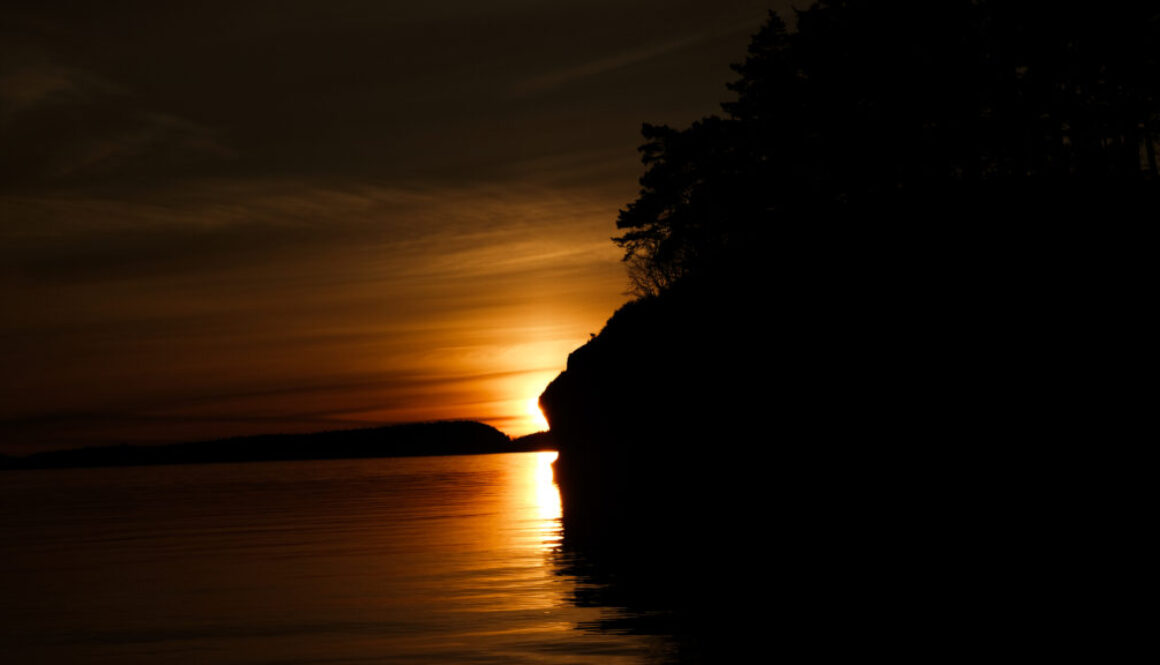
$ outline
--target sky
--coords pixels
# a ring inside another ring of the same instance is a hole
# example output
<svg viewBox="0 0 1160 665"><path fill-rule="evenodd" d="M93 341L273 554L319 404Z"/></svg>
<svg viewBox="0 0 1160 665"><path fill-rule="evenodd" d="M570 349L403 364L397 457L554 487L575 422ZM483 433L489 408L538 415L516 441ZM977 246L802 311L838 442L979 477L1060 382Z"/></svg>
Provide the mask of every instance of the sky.
<svg viewBox="0 0 1160 665"><path fill-rule="evenodd" d="M771 8L785 10L789 2L576 0L402 3L394 0L204 0L198 1L0 2L0 454L89 445L161 443L263 433L315 431L439 419L475 419L516 436L545 428L528 405L627 297L628 283L614 243L616 214L638 193L640 123L683 125L718 110L747 44Z"/></svg>

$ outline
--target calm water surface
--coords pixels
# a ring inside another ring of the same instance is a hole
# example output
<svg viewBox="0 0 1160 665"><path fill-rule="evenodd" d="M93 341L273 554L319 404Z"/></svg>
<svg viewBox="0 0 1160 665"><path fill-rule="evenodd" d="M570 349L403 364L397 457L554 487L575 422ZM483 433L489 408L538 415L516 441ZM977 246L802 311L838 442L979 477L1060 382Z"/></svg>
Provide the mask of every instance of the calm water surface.
<svg viewBox="0 0 1160 665"><path fill-rule="evenodd" d="M666 646L659 638L584 629L617 617L613 608L578 607L574 600L585 584L571 575L561 547L560 498L551 474L552 452L477 456L7 472L0 476L0 631L5 663L646 663L666 660Z"/></svg>

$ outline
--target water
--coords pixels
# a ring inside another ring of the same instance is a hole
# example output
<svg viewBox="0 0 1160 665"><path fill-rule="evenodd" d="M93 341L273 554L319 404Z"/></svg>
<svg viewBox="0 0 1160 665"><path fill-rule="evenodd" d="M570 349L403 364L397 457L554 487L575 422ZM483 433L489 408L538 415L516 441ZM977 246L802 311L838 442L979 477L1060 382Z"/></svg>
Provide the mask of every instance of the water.
<svg viewBox="0 0 1160 665"><path fill-rule="evenodd" d="M18 663L639 663L664 661L669 647L662 638L590 628L617 623L617 609L576 602L578 596L591 597L591 583L572 575L574 563L561 549L560 497L551 475L552 452L500 455L9 472L0 475L0 634L6 661Z"/></svg>

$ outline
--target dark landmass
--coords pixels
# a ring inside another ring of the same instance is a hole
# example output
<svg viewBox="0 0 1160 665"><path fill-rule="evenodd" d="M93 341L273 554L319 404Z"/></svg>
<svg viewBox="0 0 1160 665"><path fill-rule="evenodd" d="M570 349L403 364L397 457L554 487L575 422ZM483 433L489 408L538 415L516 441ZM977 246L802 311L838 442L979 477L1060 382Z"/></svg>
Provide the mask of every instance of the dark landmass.
<svg viewBox="0 0 1160 665"><path fill-rule="evenodd" d="M1070 644L1038 610L1058 598L1075 485L1086 449L1106 439L1125 403L1138 404L1114 369L1137 364L1150 223L1143 214L1160 202L1160 87L1154 46L1160 39L1160 16L1153 10L1067 11L1043 2L833 1L798 12L796 33L774 15L752 43L724 117L707 117L682 130L645 125L640 196L619 214L620 243L638 299L617 310L600 334L575 351L540 400L561 454L555 465L563 500L565 569L594 582L578 592L578 603L627 609L601 629L675 635L681 662L727 662L730 647L808 656L886 654L902 659L993 653L1006 641ZM737 611L750 597L772 602L771 613Z"/></svg>
<svg viewBox="0 0 1160 665"><path fill-rule="evenodd" d="M550 451L556 451L557 448L554 435L549 431L541 431L512 439L512 447L517 448L519 452Z"/></svg>
<svg viewBox="0 0 1160 665"><path fill-rule="evenodd" d="M19 469L187 464L292 460L484 454L508 452L522 452L552 449L549 439L542 435L531 435L513 440L493 427L473 421L443 421L305 434L281 434L231 438L212 441L155 446L111 446L44 452L22 457L0 456L0 469Z"/></svg>

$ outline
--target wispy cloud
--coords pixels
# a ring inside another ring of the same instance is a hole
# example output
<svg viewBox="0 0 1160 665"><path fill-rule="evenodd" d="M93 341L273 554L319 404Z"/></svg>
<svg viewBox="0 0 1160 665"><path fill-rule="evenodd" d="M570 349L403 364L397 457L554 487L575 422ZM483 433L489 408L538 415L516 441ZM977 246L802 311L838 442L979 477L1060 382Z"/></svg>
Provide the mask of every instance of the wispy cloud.
<svg viewBox="0 0 1160 665"><path fill-rule="evenodd" d="M144 105L128 88L81 68L39 63L11 66L0 72L0 184L45 182L108 175L129 170L149 174L208 160L229 160L238 156L213 129L177 114Z"/></svg>
<svg viewBox="0 0 1160 665"><path fill-rule="evenodd" d="M169 424L172 438L213 431L256 432L276 421L301 429L448 417L479 417L494 422L517 411L562 367L569 351L597 330L621 298L622 276L615 248L607 241L617 202L587 192L513 183L446 187L265 179L248 181L203 180L172 190L102 198L78 190L67 195L0 197L6 224L0 231L0 308L21 314L1 330L0 361L18 391L0 400L0 418L28 437L68 432L26 419L50 407L66 429L80 420L67 413L119 413L118 422L93 425L149 438Z"/></svg>
<svg viewBox="0 0 1160 665"><path fill-rule="evenodd" d="M518 96L539 93L563 87L578 80L598 76L657 59L733 33L753 30L752 19L741 21L735 21L723 26L701 31L684 37L644 46L597 58L578 64L557 69L521 80L512 87L512 92Z"/></svg>
<svg viewBox="0 0 1160 665"><path fill-rule="evenodd" d="M684 48L704 40L703 36L695 36L631 50L604 57L569 67L559 69L525 79L513 86L512 92L518 95L533 94L560 87L579 79L596 76L647 61Z"/></svg>
<svg viewBox="0 0 1160 665"><path fill-rule="evenodd" d="M419 3L364 2L355 17L343 3L284 0L272 22L269 3L232 0L216 11L176 11L172 3L8 3L0 11L0 312L0 364L6 371L0 391L0 447L19 438L51 445L82 439L180 439L216 434L440 417L478 417L510 424L574 348L596 332L623 298L624 277L612 236L617 210L634 197L640 166L635 149L640 121L686 121L714 108L727 64L743 54L744 34L758 27L769 3L758 0L699 2L586 0Z"/></svg>
<svg viewBox="0 0 1160 665"><path fill-rule="evenodd" d="M294 255L306 265L336 252L350 251L361 256L374 247L381 268L398 278L443 275L497 274L562 264L570 256L588 257L593 250L606 249L607 233L617 202L583 192L504 185L456 187L405 187L371 183L353 183L341 186L301 180L211 181L185 184L177 189L121 197L93 196L83 191L54 193L50 196L0 195L0 211L7 222L0 232L5 272L42 281L129 279L165 274L253 268Z"/></svg>
<svg viewBox="0 0 1160 665"><path fill-rule="evenodd" d="M110 81L84 70L45 63L11 66L0 71L0 121L22 113L29 112L48 105L88 102L98 98L124 93L123 89Z"/></svg>

